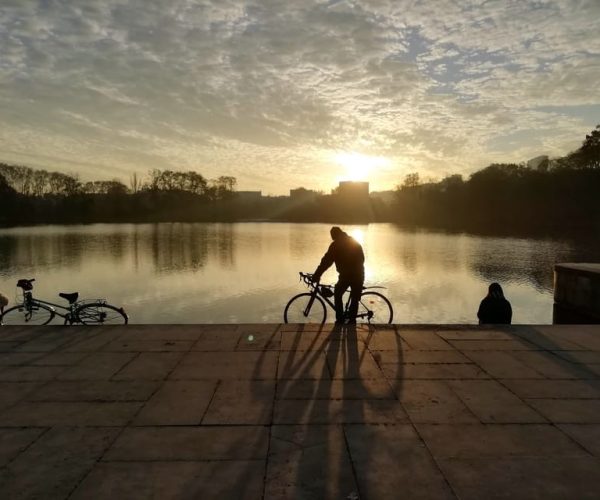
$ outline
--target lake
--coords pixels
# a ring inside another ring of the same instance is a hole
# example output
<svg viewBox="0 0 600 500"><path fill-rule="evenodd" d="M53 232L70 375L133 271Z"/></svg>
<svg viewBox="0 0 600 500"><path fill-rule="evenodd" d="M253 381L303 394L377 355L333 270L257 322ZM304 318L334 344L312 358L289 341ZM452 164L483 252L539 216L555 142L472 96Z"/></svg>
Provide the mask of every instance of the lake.
<svg viewBox="0 0 600 500"><path fill-rule="evenodd" d="M291 296L306 290L298 276L298 271L313 272L330 242L328 224L255 223L161 223L157 224L106 224L71 226L46 226L0 229L0 291L13 300L17 278L36 278L34 296L61 303L56 293L78 291L83 298L107 298L109 302L124 306L132 323L248 323L281 322L284 307ZM552 322L553 285L553 265L558 262L592 261L599 255L597 242L547 239L492 237L403 229L389 223L342 227L363 243L366 259L366 285L381 285L395 308L394 323L477 323L476 312L490 282L500 281L513 307L513 323L547 324ZM322 282L336 281L336 272L331 268L323 277Z"/></svg>

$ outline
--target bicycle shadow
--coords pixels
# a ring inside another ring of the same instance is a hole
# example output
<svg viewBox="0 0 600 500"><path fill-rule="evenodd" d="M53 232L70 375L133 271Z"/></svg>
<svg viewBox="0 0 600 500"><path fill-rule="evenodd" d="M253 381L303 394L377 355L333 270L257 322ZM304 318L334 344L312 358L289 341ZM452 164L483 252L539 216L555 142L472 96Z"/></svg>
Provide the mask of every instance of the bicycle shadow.
<svg viewBox="0 0 600 500"><path fill-rule="evenodd" d="M352 326L338 327L329 324L314 331L299 326L287 341L282 337L276 397L267 470L266 497L278 496L288 498L369 498L368 482L360 479L356 469L357 463L362 467L372 463L375 445L371 440L363 439L366 424L395 424L402 420L403 411L398 398L402 385L402 377L398 376L392 384L387 380L368 347L369 342L376 333L376 329ZM398 366L402 366L402 349L400 337L396 334L397 344L395 348Z"/></svg>

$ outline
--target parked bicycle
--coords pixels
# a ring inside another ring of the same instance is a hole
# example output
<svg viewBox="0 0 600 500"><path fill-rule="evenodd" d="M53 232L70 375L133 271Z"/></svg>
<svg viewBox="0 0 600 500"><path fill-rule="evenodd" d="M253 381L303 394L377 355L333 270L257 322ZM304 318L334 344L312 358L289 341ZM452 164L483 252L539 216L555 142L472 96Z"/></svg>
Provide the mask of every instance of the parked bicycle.
<svg viewBox="0 0 600 500"><path fill-rule="evenodd" d="M65 306L38 299L33 297L33 283L36 279L19 279L16 286L22 290L22 298L20 303L4 311L0 318L0 325L45 325L51 322L55 316L63 317L65 325L80 323L86 325L127 325L128 317L123 308L118 307L108 304L105 299L79 300L79 293L59 293L58 295L68 301L69 305Z"/></svg>
<svg viewBox="0 0 600 500"><path fill-rule="evenodd" d="M327 311L326 304L335 312L335 306L331 299L334 295L334 285L326 285L312 282L312 274L299 272L300 279L309 287L310 291L299 294L293 297L287 304L284 311L284 323L313 323L324 324L327 318ZM374 286L370 287L363 287L363 291L359 301L358 312L356 318L357 323L382 324L391 324L393 319L393 308L388 299L383 294L371 290L386 288L381 286ZM345 304L344 316L347 320L350 301L349 296Z"/></svg>

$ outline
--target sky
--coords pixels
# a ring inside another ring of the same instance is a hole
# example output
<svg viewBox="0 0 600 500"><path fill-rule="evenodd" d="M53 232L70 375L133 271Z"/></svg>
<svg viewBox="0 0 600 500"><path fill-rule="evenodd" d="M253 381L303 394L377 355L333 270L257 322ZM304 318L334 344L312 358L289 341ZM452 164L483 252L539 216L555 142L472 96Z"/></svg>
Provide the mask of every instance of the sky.
<svg viewBox="0 0 600 500"><path fill-rule="evenodd" d="M577 148L585 137L600 121L600 0L329 0L325 1L257 0L0 0L0 161L74 173L84 180L117 178L127 183L133 171L143 176L152 168L197 171L208 178L235 175L240 190L261 190L266 194L286 194L290 188L302 186L327 192L343 179L369 179L372 190L393 189L409 172L420 171L421 177L436 179L455 173L467 175L493 162L520 162L542 154L561 156Z"/></svg>

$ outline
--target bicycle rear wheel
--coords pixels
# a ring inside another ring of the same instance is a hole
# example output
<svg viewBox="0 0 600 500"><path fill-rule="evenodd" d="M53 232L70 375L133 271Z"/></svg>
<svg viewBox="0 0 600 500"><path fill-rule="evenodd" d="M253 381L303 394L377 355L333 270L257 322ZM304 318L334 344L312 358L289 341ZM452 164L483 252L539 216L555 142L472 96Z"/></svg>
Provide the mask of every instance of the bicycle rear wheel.
<svg viewBox="0 0 600 500"><path fill-rule="evenodd" d="M377 292L364 292L360 298L357 316L357 322L361 323L378 324L391 324L393 319L393 312L392 305L386 297Z"/></svg>
<svg viewBox="0 0 600 500"><path fill-rule="evenodd" d="M40 304L36 304L31 306L25 306L21 304L5 310L2 316L0 316L0 325L45 325L51 322L55 315L54 310L49 307Z"/></svg>
<svg viewBox="0 0 600 500"><path fill-rule="evenodd" d="M123 309L101 302L94 302L85 304L78 308L75 312L75 316L78 322L87 325L126 325L128 322L128 317Z"/></svg>
<svg viewBox="0 0 600 500"><path fill-rule="evenodd" d="M284 323L314 323L321 324L325 323L327 313L325 305L319 297L315 296L311 305L310 302L314 295L310 293L303 293L295 296L289 301L284 310ZM310 309L308 307L310 303Z"/></svg>

